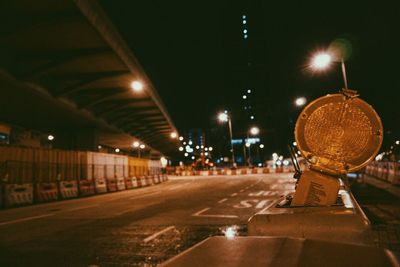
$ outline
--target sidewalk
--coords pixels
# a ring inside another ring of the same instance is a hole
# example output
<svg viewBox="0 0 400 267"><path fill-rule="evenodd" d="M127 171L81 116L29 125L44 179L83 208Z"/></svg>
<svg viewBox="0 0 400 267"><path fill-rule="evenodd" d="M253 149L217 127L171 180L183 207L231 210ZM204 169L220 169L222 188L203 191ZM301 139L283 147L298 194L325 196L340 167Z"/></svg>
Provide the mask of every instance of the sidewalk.
<svg viewBox="0 0 400 267"><path fill-rule="evenodd" d="M367 175L362 175L358 181L352 184L351 189L356 199L369 219L371 223L375 243L378 247L387 248L393 251L400 260L400 187Z"/></svg>
<svg viewBox="0 0 400 267"><path fill-rule="evenodd" d="M375 187L386 191L399 198L400 198L400 186L393 185L387 182L380 180L379 179L369 175L363 174L360 179L366 183L371 185Z"/></svg>

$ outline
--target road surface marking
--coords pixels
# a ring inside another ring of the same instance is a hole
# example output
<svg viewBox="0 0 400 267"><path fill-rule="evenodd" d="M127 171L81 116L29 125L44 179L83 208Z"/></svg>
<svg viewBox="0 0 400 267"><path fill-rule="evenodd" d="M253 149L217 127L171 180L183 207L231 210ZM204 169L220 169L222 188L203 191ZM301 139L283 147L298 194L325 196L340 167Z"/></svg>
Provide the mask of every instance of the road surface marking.
<svg viewBox="0 0 400 267"><path fill-rule="evenodd" d="M252 208L254 205L256 209L261 209L267 207L268 207L271 205L271 201L273 204L273 200L267 199L262 200L256 199L246 199L248 200L244 200L240 201L240 203L233 206L234 208L239 209L248 208Z"/></svg>
<svg viewBox="0 0 400 267"><path fill-rule="evenodd" d="M80 207L75 208L63 211L63 212L67 212L80 210L94 207L99 206L99 204L93 204L95 205L91 205Z"/></svg>
<svg viewBox="0 0 400 267"><path fill-rule="evenodd" d="M146 243L156 238L160 235L164 234L166 232L171 230L175 228L174 226L170 226L168 227L167 227L160 231L144 239L143 241Z"/></svg>
<svg viewBox="0 0 400 267"><path fill-rule="evenodd" d="M218 218L239 218L238 216L234 215L222 215L206 214L201 214L209 210L211 208L206 208L204 209L199 211L191 215L194 217L201 217Z"/></svg>
<svg viewBox="0 0 400 267"><path fill-rule="evenodd" d="M244 189L243 189L238 192L244 192L246 190Z"/></svg>
<svg viewBox="0 0 400 267"><path fill-rule="evenodd" d="M5 225L17 223L26 221L38 219L46 217L49 217L54 215L54 213L52 213L50 214L40 215L36 216L28 217L20 219L13 220L11 221L1 222L0 225L1 227L1 225Z"/></svg>
<svg viewBox="0 0 400 267"><path fill-rule="evenodd" d="M219 202L218 200L218 203L222 203L226 201L227 200L229 199L225 198L223 200L222 198Z"/></svg>
<svg viewBox="0 0 400 267"><path fill-rule="evenodd" d="M233 193L232 195L231 193L231 197L233 197L237 195L237 193Z"/></svg>

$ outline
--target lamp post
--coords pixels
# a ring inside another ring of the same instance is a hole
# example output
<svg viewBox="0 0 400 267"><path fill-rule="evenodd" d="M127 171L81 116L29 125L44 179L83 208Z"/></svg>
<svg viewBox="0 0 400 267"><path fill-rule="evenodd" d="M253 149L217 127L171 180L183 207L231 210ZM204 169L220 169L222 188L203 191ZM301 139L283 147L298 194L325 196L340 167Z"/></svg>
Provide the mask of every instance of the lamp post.
<svg viewBox="0 0 400 267"><path fill-rule="evenodd" d="M233 167L236 167L236 165L233 146L232 138L233 140L232 133L232 125L230 115L229 117L227 113L220 113L218 116L219 121L224 122L228 122L229 131L230 137L230 141L231 151L232 161Z"/></svg>
<svg viewBox="0 0 400 267"><path fill-rule="evenodd" d="M332 61L332 55L326 52L322 52L315 55L312 60L311 65L312 68L318 70L326 69L331 63ZM344 85L344 89L348 90L348 85L346 71L345 65L343 57L342 56L340 60L341 64L341 68Z"/></svg>
<svg viewBox="0 0 400 267"><path fill-rule="evenodd" d="M245 145L248 149L248 166L251 166L251 144L249 140L249 132L250 134L250 135L255 136L259 134L260 130L258 127L254 126L250 128L247 133L247 141Z"/></svg>

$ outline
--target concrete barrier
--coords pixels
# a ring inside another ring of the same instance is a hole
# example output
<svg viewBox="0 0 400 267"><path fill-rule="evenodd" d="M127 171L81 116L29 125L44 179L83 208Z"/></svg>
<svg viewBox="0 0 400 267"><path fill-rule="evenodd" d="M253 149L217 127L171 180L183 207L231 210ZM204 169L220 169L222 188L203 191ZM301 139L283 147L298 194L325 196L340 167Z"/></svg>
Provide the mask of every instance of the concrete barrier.
<svg viewBox="0 0 400 267"><path fill-rule="evenodd" d="M39 203L46 202L54 201L58 200L58 190L57 183L53 182L55 183L42 183L36 184L36 196L37 202L41 202Z"/></svg>
<svg viewBox="0 0 400 267"><path fill-rule="evenodd" d="M60 181L59 183L59 187L60 197L63 199L67 199L74 198L78 197L78 189L77 182L75 181Z"/></svg>
<svg viewBox="0 0 400 267"><path fill-rule="evenodd" d="M109 192L116 192L117 190L117 184L115 179L111 178L106 180L107 190Z"/></svg>
<svg viewBox="0 0 400 267"><path fill-rule="evenodd" d="M87 196L94 195L95 193L95 187L92 181L86 180L80 180L79 183L79 192L80 196Z"/></svg>
<svg viewBox="0 0 400 267"><path fill-rule="evenodd" d="M103 178L97 178L94 180L95 190L96 194L105 193L107 193L107 189L106 180Z"/></svg>
<svg viewBox="0 0 400 267"><path fill-rule="evenodd" d="M252 236L283 236L312 238L340 242L354 242L366 244L372 244L371 231L369 221L352 195L348 191L340 190L339 195L342 203L335 206L323 207L292 207L285 205L285 198L280 199L272 202L270 206L250 218L248 225L248 234Z"/></svg>
<svg viewBox="0 0 400 267"><path fill-rule="evenodd" d="M27 183L23 184L5 184L4 187L4 206L7 207L11 207L32 204L33 202L33 185L30 183Z"/></svg>
<svg viewBox="0 0 400 267"><path fill-rule="evenodd" d="M302 266L311 267L334 267L338 266L343 267L366 266L373 267L377 266L398 267L400 264L398 260L391 251L373 246L325 241L303 238L277 237L232 237L217 236L210 237L170 259L160 265L162 267L211 266L215 267L236 266L265 267L274 267L278 266L287 267L298 267Z"/></svg>
<svg viewBox="0 0 400 267"><path fill-rule="evenodd" d="M133 179L135 178L127 177L125 179L124 177L126 188L127 189L132 189L133 187Z"/></svg>
<svg viewBox="0 0 400 267"><path fill-rule="evenodd" d="M124 177L117 177L116 180L116 186L118 191L121 191L126 190L125 180Z"/></svg>

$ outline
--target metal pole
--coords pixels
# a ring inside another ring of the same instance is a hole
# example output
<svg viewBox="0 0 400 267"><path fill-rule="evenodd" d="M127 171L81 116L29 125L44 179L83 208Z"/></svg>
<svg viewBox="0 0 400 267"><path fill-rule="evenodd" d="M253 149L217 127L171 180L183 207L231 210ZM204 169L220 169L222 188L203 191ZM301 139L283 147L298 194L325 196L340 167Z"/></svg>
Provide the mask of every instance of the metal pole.
<svg viewBox="0 0 400 267"><path fill-rule="evenodd" d="M345 65L344 60L345 59L341 58L341 66L342 72L344 83L345 89L348 89L347 79Z"/></svg>
<svg viewBox="0 0 400 267"><path fill-rule="evenodd" d="M232 158L232 162L234 167L236 166L234 154L233 144L232 139L233 139L232 136L232 129L231 120L229 116L228 119L228 123L229 127L230 139L231 148Z"/></svg>

